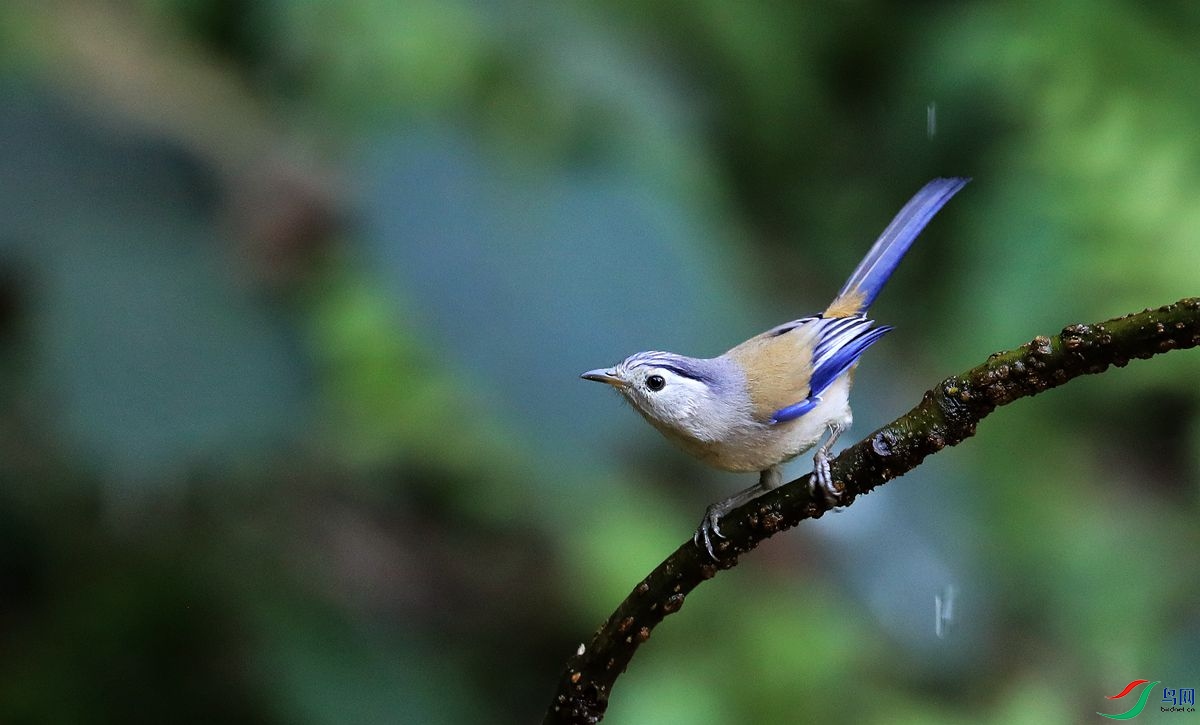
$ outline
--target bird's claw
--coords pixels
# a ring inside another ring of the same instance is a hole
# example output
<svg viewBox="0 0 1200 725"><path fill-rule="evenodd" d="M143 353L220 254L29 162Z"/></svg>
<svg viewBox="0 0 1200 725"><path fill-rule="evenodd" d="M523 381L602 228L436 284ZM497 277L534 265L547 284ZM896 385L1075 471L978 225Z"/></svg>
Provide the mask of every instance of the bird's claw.
<svg viewBox="0 0 1200 725"><path fill-rule="evenodd" d="M715 562L719 558L715 555L712 537L723 539L727 538L720 532L719 521L725 512L717 503L708 507L700 524L693 536L693 541L696 546L704 549Z"/></svg>
<svg viewBox="0 0 1200 725"><path fill-rule="evenodd" d="M814 460L814 471L810 484L814 492L819 489L826 503L836 512L840 512L843 508L838 506L843 493L837 489L832 478L829 459L827 455L818 454Z"/></svg>

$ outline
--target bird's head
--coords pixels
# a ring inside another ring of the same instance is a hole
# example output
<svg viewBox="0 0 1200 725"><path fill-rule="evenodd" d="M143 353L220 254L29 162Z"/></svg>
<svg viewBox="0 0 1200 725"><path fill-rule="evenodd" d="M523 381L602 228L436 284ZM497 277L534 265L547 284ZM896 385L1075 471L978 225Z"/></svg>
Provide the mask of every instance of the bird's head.
<svg viewBox="0 0 1200 725"><path fill-rule="evenodd" d="M585 379L609 384L619 392L651 423L664 432L683 434L702 440L714 435L728 424L722 417L736 401L738 376L731 361L725 358L697 359L666 352L651 351L634 354L612 368L591 370L580 375Z"/></svg>

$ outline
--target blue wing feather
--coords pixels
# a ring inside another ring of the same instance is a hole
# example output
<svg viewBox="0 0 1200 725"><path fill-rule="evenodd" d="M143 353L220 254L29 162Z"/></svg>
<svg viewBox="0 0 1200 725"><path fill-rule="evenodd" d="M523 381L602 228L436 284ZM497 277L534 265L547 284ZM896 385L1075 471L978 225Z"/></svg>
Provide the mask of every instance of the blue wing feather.
<svg viewBox="0 0 1200 725"><path fill-rule="evenodd" d="M809 397L797 403L779 410L774 413L771 420L772 423L784 422L798 418L808 412L817 405L820 401L818 397Z"/></svg>
<svg viewBox="0 0 1200 725"><path fill-rule="evenodd" d="M819 319L818 338L814 353L812 374L809 385L809 394L807 398L777 411L772 415L772 423L793 420L807 413L820 402L820 394L856 362L867 348L893 329L889 326L872 327L873 321L861 316Z"/></svg>
<svg viewBox="0 0 1200 725"><path fill-rule="evenodd" d="M810 384L810 396L814 394L819 395L852 365L858 360L865 350L893 328L888 325L868 329L856 335L838 348L832 350L824 362L814 367L813 375Z"/></svg>

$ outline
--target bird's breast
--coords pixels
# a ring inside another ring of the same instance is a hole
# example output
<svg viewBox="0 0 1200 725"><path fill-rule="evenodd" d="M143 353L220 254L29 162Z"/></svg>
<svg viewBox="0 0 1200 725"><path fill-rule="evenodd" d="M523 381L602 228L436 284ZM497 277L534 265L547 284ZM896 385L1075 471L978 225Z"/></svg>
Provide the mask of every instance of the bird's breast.
<svg viewBox="0 0 1200 725"><path fill-rule="evenodd" d="M666 437L690 454L718 469L736 472L758 472L790 460L814 447L833 423L848 425L852 419L848 402L849 382L844 376L828 388L817 406L797 419L779 423L761 422L750 416L743 416L738 423L710 431L703 437L682 429L656 426Z"/></svg>

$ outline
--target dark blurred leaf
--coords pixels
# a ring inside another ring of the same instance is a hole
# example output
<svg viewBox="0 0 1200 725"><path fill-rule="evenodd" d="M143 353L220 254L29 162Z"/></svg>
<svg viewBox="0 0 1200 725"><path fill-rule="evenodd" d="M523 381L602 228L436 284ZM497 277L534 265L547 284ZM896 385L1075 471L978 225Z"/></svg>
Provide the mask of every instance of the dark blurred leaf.
<svg viewBox="0 0 1200 725"><path fill-rule="evenodd" d="M21 292L38 327L34 336L37 395L43 400L44 424L59 433L70 448L107 472L140 480L202 461L241 459L296 438L309 411L305 356L286 315L253 289L253 276L238 266L231 243L216 226L215 205L219 192L215 179L184 150L140 133L121 132L91 123L38 94L12 93L0 108L0 235L6 247L3 252L30 288Z"/></svg>

